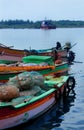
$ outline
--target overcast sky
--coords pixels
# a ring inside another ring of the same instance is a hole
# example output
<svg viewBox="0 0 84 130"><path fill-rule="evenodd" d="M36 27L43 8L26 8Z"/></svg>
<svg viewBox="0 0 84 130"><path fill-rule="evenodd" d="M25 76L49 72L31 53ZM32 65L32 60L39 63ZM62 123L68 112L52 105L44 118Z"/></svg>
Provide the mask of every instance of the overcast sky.
<svg viewBox="0 0 84 130"><path fill-rule="evenodd" d="M8 19L16 20L14 19L32 20L34 21L41 20L45 19L46 16L47 19L56 20L84 20L84 0L0 0L0 20L10 20Z"/></svg>

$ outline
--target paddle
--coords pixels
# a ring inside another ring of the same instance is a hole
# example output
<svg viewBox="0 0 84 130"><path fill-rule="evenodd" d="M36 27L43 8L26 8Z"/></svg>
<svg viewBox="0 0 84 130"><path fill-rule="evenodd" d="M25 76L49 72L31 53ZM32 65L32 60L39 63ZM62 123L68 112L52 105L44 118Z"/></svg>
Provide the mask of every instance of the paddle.
<svg viewBox="0 0 84 130"><path fill-rule="evenodd" d="M74 44L70 47L70 49L76 45L78 43L76 43ZM62 46L63 49L66 45L63 45L65 46Z"/></svg>
<svg viewBox="0 0 84 130"><path fill-rule="evenodd" d="M75 63L82 63L84 62L76 61L72 61Z"/></svg>
<svg viewBox="0 0 84 130"><path fill-rule="evenodd" d="M75 46L77 43L76 43L72 45L71 48Z"/></svg>
<svg viewBox="0 0 84 130"><path fill-rule="evenodd" d="M44 50L44 53L47 49L47 51L51 50L51 51L57 48L55 47L52 48L40 50L36 50L38 51L42 51L43 52ZM78 43L76 43L72 45L70 49L76 45ZM58 49L62 49L67 45L63 45L63 46Z"/></svg>
<svg viewBox="0 0 84 130"><path fill-rule="evenodd" d="M58 49L64 49L62 48L66 47L66 44L61 47ZM70 47L70 49L76 45L78 43L76 43L74 44ZM52 49L51 47L51 50L56 48L57 47L53 47Z"/></svg>

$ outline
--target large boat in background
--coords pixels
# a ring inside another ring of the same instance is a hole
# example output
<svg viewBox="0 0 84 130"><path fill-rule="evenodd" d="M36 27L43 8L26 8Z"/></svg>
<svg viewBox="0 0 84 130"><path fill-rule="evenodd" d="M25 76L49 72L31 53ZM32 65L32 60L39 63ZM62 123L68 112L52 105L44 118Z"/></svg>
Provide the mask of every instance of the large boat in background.
<svg viewBox="0 0 84 130"><path fill-rule="evenodd" d="M50 20L44 20L43 22L42 20L41 27L43 29L56 29L56 26L54 25L53 24Z"/></svg>

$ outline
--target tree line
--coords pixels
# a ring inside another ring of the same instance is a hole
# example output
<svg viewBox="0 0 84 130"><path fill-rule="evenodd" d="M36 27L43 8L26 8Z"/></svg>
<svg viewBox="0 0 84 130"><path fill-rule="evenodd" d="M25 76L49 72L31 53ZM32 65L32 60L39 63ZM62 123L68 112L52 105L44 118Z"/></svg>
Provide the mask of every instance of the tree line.
<svg viewBox="0 0 84 130"><path fill-rule="evenodd" d="M37 21L33 22L35 21L25 20L1 20L0 23L0 29L7 28L32 28L37 29L41 28L41 25L42 21ZM82 27L80 28L84 27L84 21L78 21L64 20L55 21L51 20L47 20L50 22L54 25L57 27L55 28L73 28Z"/></svg>

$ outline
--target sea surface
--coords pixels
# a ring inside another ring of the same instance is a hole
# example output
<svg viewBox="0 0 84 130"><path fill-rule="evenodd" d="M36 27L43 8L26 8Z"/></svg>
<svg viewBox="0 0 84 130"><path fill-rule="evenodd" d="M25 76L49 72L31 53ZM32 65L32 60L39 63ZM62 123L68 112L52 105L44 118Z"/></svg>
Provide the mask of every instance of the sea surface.
<svg viewBox="0 0 84 130"><path fill-rule="evenodd" d="M8 46L14 46L14 48L19 49L37 49L35 50L42 49L51 48L55 46L57 41L61 42L62 46L68 41L71 42L72 46L72 51L74 51L76 56L74 64L70 66L70 68L69 73L73 76L74 76L76 83L74 90L64 101L62 99L55 105L45 114L34 120L18 127L15 127L14 129L26 130L84 130L84 28L66 28L60 29L62 28L58 28L56 29L49 30L35 29L1 29L0 32L0 43L5 45ZM10 130L13 130L13 127L12 129Z"/></svg>

